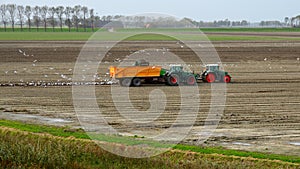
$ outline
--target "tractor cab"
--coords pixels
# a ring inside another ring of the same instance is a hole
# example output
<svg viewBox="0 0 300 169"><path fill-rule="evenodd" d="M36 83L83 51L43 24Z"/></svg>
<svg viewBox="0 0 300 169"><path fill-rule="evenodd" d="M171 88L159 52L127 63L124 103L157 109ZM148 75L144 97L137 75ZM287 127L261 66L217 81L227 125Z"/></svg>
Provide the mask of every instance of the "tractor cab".
<svg viewBox="0 0 300 169"><path fill-rule="evenodd" d="M218 64L210 64L206 65L206 71L211 71L212 72L219 71L220 67Z"/></svg>
<svg viewBox="0 0 300 169"><path fill-rule="evenodd" d="M183 66L179 65L172 65L170 68L170 72L183 72Z"/></svg>

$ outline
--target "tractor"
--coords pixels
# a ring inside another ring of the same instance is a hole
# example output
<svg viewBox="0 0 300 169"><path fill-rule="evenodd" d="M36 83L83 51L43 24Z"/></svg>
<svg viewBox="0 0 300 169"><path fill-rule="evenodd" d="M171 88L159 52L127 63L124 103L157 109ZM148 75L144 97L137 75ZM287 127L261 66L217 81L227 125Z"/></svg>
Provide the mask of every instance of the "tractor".
<svg viewBox="0 0 300 169"><path fill-rule="evenodd" d="M180 84L187 85L195 85L196 83L196 79L194 74L183 70L183 66L177 65L171 66L170 70L165 69L160 66L149 66L149 62L147 62L144 60L140 60L135 62L136 63L132 66L126 67L121 67L111 66L109 72L110 70L110 77L114 79L119 80L121 86L125 86L129 87L130 86L139 86L143 83L165 83L166 85L173 86L182 85Z"/></svg>
<svg viewBox="0 0 300 169"><path fill-rule="evenodd" d="M207 64L206 67L205 71L202 74L201 79L205 82L209 83L213 83L217 81L219 82L230 83L231 81L231 77L227 72L220 70L220 66L217 64Z"/></svg>
<svg viewBox="0 0 300 169"><path fill-rule="evenodd" d="M231 77L227 72L220 70L219 64L210 64L206 65L206 69L201 76L199 74L195 74L191 72L184 71L183 66L181 65L171 65L170 69L165 69L160 66L150 66L149 62L142 60L137 60L133 66L126 67L122 67L112 66L109 69L110 73L110 77L114 79L119 80L121 86L139 86L143 83L149 83L147 84L156 83L164 83L167 85L171 86L186 85L191 86L196 85L197 81L202 79L205 82L211 83L216 82L223 82L228 83L231 81Z"/></svg>
<svg viewBox="0 0 300 169"><path fill-rule="evenodd" d="M165 75L165 80L167 85L174 86L176 86L180 84L189 85L195 85L196 83L196 78L194 74L189 72L187 72L183 70L183 66L179 65L175 65L171 66L170 70L167 71Z"/></svg>

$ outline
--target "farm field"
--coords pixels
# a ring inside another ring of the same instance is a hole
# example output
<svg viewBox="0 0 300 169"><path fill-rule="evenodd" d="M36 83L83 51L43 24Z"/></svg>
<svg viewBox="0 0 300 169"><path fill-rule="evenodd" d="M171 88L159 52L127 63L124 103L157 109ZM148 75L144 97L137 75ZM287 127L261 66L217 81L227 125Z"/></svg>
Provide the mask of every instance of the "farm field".
<svg viewBox="0 0 300 169"><path fill-rule="evenodd" d="M253 41L222 41L213 43L222 61L224 68L233 76L233 82L227 85L227 99L224 113L218 127L210 139L205 142L204 146L221 146L226 148L233 149L300 156L300 126L299 122L300 118L299 112L300 100L300 73L300 41L266 41ZM75 62L85 41L0 41L0 84L13 84L9 86L1 86L0 109L0 118L45 124L65 126L80 128L73 106L72 97L72 86L51 86L43 87L35 86L13 86L15 84L21 84L43 82L71 82L72 75ZM146 85L142 87L130 89L130 97L135 107L140 110L145 110L149 108L148 96L150 92L156 89L162 90L170 100L163 115L155 121L151 127L140 126L136 131L132 131L133 125L127 125L117 112L111 97L111 86L96 86L97 102L102 111L106 112L108 122L122 134L127 135L134 134L140 136L145 136L162 131L172 124L179 108L180 100L177 87L172 87L161 85ZM130 41L119 45L111 50L98 69L98 81L104 81L108 78L106 74L108 66L119 64L115 61L129 54L147 47L158 48L167 48L181 57L189 66L192 70L200 72L203 68L199 65L195 65L197 58L186 48L178 49L178 44L172 42L164 42L148 41L137 43ZM197 134L203 125L209 108L211 95L211 84L198 83L201 104L195 124L192 130L183 142L189 144L196 144ZM105 45L106 41L101 43Z"/></svg>
<svg viewBox="0 0 300 169"><path fill-rule="evenodd" d="M201 28L200 30L205 33L210 41L291 41L300 40L300 28L231 28ZM0 28L0 40L9 41L18 41L22 40L33 41L41 40L54 41L85 41L89 39L93 33L89 28L86 33L81 28L78 33L73 30L70 32L64 27L62 32L57 27L53 33L52 28L47 28L46 32L41 28L38 32L33 27L30 33L26 28L22 31L16 28L15 32L12 32L11 28L8 28L7 32L4 32L3 28ZM152 32L181 32L183 33L178 35L181 39L186 40L194 41L199 40L206 40L205 38L199 39L199 36L194 36L200 33L198 29L157 29L153 28L151 29L116 29L114 34L110 35L106 33L102 36L106 36L103 39L111 41L117 40L125 34L133 31L137 33ZM137 39L131 39L134 40L149 40L153 41L158 40L167 41L174 40L169 38L163 37L154 36L148 37L142 36ZM107 32L107 29L99 29L98 32Z"/></svg>

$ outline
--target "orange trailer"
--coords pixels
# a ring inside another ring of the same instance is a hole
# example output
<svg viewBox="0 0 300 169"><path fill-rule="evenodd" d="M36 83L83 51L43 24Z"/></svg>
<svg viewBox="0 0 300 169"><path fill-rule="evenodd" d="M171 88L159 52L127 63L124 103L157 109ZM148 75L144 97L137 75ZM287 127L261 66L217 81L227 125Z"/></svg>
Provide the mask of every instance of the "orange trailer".
<svg viewBox="0 0 300 169"><path fill-rule="evenodd" d="M110 69L110 77L113 78L117 79L128 78L138 77L141 78L156 77L160 77L160 75L162 67L160 66L139 66L125 67L121 67L111 66Z"/></svg>
<svg viewBox="0 0 300 169"><path fill-rule="evenodd" d="M136 86L140 86L142 81L154 82L157 81L162 81L161 75L164 74L165 74L166 71L160 66L139 66L121 67L111 66L109 70L110 70L110 76L111 78L119 80L121 85L124 86L132 86L130 85Z"/></svg>

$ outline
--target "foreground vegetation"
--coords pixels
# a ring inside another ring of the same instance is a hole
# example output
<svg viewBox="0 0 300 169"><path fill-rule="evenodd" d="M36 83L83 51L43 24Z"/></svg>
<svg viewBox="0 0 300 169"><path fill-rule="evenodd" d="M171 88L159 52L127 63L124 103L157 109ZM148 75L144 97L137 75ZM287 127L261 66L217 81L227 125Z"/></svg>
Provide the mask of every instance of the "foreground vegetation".
<svg viewBox="0 0 300 169"><path fill-rule="evenodd" d="M74 130L67 128L61 128L46 126L36 125L4 120L0 120L0 166L7 168L16 168L20 167L31 168L54 168L58 166L61 168L148 168L244 168L296 168L300 167L300 157L266 154L222 149L224 148L202 148L197 146L177 145L170 151L155 157L140 159L134 159L117 156L105 151L93 142L89 138L82 130ZM130 144L132 139L124 137L113 137L113 139L107 139L107 144L114 142L118 139L125 144Z"/></svg>

